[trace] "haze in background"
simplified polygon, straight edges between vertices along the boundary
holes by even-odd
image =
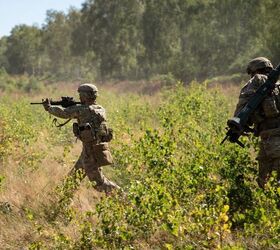
[[[85,0],[43,0],[37,1],[39,0],[0,0],[0,37],[10,35],[10,31],[15,25],[24,24],[31,25],[35,24],[39,26],[43,23],[46,17],[46,11],[50,9],[66,12],[71,6],[81,9],[81,5]]]
[[[219,76],[227,81],[239,83],[246,77],[244,69],[250,59],[259,56],[264,56],[270,59],[275,65],[279,62],[280,54],[279,12],[280,0],[261,1],[251,0],[244,1],[228,0],[194,1],[170,0],[153,1],[149,0],[123,0],[119,1],[105,0],[83,0],[82,8],[66,8],[75,1],[70,1],[65,6],[66,12],[57,11],[58,5],[51,5],[53,11],[46,7],[45,22],[39,27],[24,24],[14,27],[10,36],[0,38],[0,70],[12,75],[20,75],[25,74],[43,79],[52,79],[56,81],[66,81],[80,79],[95,81],[126,80],[155,80],[171,84],[179,80],[187,84],[195,79],[201,81]],[[37,12],[34,4],[31,13]],[[26,12],[20,9],[18,16]]]

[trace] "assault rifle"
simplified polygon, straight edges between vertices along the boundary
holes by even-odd
[[[65,108],[79,104],[81,104],[81,102],[76,102],[73,97],[69,97],[67,96],[65,97],[61,97],[61,100],[59,101],[52,101],[51,99],[50,103],[51,105],[55,105],[64,107]],[[33,102],[29,104],[33,105],[41,105],[44,103],[42,102]]]
[[[76,102],[73,97],[69,97],[67,96],[65,97],[61,97],[61,100],[59,101],[54,101],[50,100],[50,104],[52,105],[61,106],[64,108],[65,108],[79,104],[81,104],[81,102]],[[54,118],[53,121],[53,123],[55,126],[60,128],[61,127],[68,123],[71,119],[69,119],[65,122],[61,124],[59,122],[58,124],[57,118]],[[31,105],[42,105],[45,103],[43,102],[32,102]]]
[[[264,84],[259,87],[255,93],[249,100],[247,103],[236,116],[232,118],[227,121],[227,132],[225,137],[221,143],[222,144],[227,140],[233,143],[237,143],[239,146],[244,147],[243,143],[239,141],[239,137],[244,134],[249,132],[253,132],[253,129],[249,127],[248,122],[251,115],[258,107],[265,97],[273,90],[278,79],[280,74],[280,63],[276,68],[271,71],[267,79]]]

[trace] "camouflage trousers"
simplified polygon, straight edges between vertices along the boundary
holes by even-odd
[[[275,135],[275,131],[264,131],[264,133],[261,133],[261,137],[259,154],[257,158],[257,159],[259,163],[259,167],[258,182],[259,186],[263,188],[270,177],[272,172],[274,171],[276,172],[278,177],[278,181],[280,181],[280,135],[278,135],[279,131],[278,132],[278,128]]]
[[[86,176],[88,177],[90,181],[94,183],[95,190],[107,192],[105,193],[109,193],[114,189],[121,189],[118,185],[111,181],[106,178],[102,172],[102,168],[98,162],[97,158],[97,154],[94,149],[94,144],[83,144],[83,149],[81,154],[79,158],[72,169],[69,174],[73,176],[77,171],[82,170],[82,179]]]

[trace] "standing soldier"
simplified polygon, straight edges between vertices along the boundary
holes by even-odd
[[[77,170],[83,169],[84,174],[83,178],[86,174],[90,181],[94,182],[94,187],[99,191],[103,191],[108,194],[114,189],[119,189],[119,186],[106,178],[101,171],[101,166],[112,164],[112,157],[108,147],[108,143],[112,138],[112,130],[107,127],[105,112],[105,109],[101,106],[96,104],[96,101],[98,90],[96,86],[90,83],[80,84],[78,91],[81,103],[81,104],[76,105],[65,108],[51,105],[50,99],[43,100],[43,104],[46,111],[57,117],[65,119],[75,119],[78,121],[73,124],[73,132],[76,137],[82,141],[83,148],[80,157],[71,171],[70,175],[74,176]]]
[[[276,171],[278,175],[278,180],[280,177],[280,85],[278,81],[274,89],[262,102],[256,111],[252,115],[249,122],[254,125],[254,135],[261,138],[259,146],[260,148],[257,159],[259,163],[258,183],[260,187],[264,188],[265,184],[271,175],[272,171]],[[252,77],[241,90],[238,103],[235,111],[235,115],[244,107],[250,98],[262,84],[264,84],[273,67],[272,63],[266,57],[259,57],[250,61],[247,67],[247,73]]]

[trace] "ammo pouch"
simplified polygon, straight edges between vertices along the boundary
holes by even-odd
[[[73,123],[73,128],[72,126],[73,130],[73,133],[75,137],[79,138],[80,136],[79,128],[78,123],[74,122],[76,123]]]
[[[98,141],[103,142],[110,142],[113,138],[113,130],[110,128],[108,128],[106,123],[103,123],[99,126],[101,127],[97,130],[96,135],[98,139]]]
[[[98,165],[98,166],[102,166],[111,165],[113,163],[113,159],[111,154],[109,150],[108,143],[101,143],[99,144],[93,145],[93,149],[96,161]]]
[[[105,135],[102,136],[102,140],[100,141],[105,142],[110,142],[113,138],[113,130],[110,128],[108,128]]]
[[[83,142],[92,142],[96,141],[96,137],[94,135],[93,130],[90,124],[88,123],[83,126],[79,126],[78,123],[73,123],[73,132],[75,136]]]

